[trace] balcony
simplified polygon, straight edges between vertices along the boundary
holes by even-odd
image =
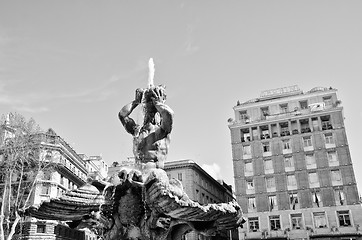
[[[311,129],[308,127],[303,128],[301,129],[301,133],[307,133],[311,132]]]
[[[333,129],[333,128],[332,124],[328,121],[324,122],[322,122],[322,130],[326,130]]]

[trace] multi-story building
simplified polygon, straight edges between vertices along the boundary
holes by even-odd
[[[332,88],[314,88],[307,92],[302,92],[297,85],[284,88],[265,91],[258,98],[237,104],[234,108],[235,120],[229,118],[229,128],[231,132],[232,152],[236,193],[236,198],[242,209],[247,222],[239,232],[240,237],[244,239],[276,238],[285,239],[328,238],[339,239],[361,239],[362,210],[360,203],[344,123],[341,102],[337,97],[337,90]]]
[[[27,205],[29,206],[38,205],[42,202],[60,196],[63,192],[75,189],[85,184],[89,176],[100,178],[107,168],[103,161],[100,157],[87,158],[82,154],[77,154],[75,150],[63,139],[59,136],[51,129],[46,132],[41,132],[36,134],[36,138],[39,145],[40,152],[38,153],[39,161],[46,162],[51,162],[53,166],[57,166],[48,171],[43,171],[39,172],[31,200]],[[18,224],[22,226],[21,239],[96,239],[95,233],[89,232],[83,232],[71,229],[62,223],[55,221],[49,221],[39,220],[35,218],[26,217]],[[11,129],[4,124],[0,130],[0,150],[6,140],[12,136]],[[105,169],[103,169],[93,162],[95,161],[100,162],[100,166],[104,166]],[[3,192],[3,184],[0,180],[0,192]],[[16,185],[18,181],[14,180],[12,184]],[[97,173],[96,176],[92,173]]]
[[[175,161],[171,161],[165,162],[164,169],[168,175],[169,179],[175,178],[182,182],[184,190],[191,200],[198,202],[201,204],[216,203],[229,202],[234,199],[232,191],[232,187],[221,180],[216,180],[211,176],[196,163],[191,160],[179,160]],[[238,231],[239,230],[235,229],[230,231],[226,231],[219,235],[212,238],[210,236],[209,238],[192,232],[186,235],[185,239],[189,240],[198,239],[229,239],[235,240],[239,239],[238,236]]]
[[[106,179],[108,174],[108,166],[105,162],[101,156],[88,156],[84,154],[79,154],[79,155],[83,160],[85,162],[87,171],[89,176],[93,179],[100,180]]]

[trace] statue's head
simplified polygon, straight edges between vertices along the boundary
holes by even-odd
[[[166,94],[165,87],[164,85],[158,85],[160,86],[156,86],[146,89],[144,93],[144,105],[145,119],[145,123],[149,123],[156,124],[155,119],[155,114],[157,113],[157,109],[154,105],[154,101],[153,100],[155,99],[162,102],[162,103],[165,102],[166,98]]]
[[[150,88],[146,89],[145,88],[144,95],[144,102],[147,103],[152,103],[154,98],[158,98],[158,97],[162,98],[160,99],[163,103],[166,99],[166,93],[165,86],[163,85],[157,85],[159,86],[154,86]]]

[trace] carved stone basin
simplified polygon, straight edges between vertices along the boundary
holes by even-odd
[[[27,214],[40,219],[47,219],[67,221],[72,221],[69,225],[75,228],[82,228],[86,227],[97,232],[104,240],[127,239],[180,239],[183,234],[190,231],[194,231],[207,236],[213,235],[220,231],[237,228],[243,221],[240,208],[236,202],[201,205],[197,202],[190,200],[183,190],[181,182],[175,179],[169,180],[165,171],[161,169],[153,169],[145,181],[139,181],[136,175],[129,176],[117,186],[109,183],[98,181],[91,182],[78,189],[67,192],[60,197],[43,203],[39,206],[33,206],[27,210]]]

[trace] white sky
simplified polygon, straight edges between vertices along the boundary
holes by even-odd
[[[168,160],[191,159],[202,165],[207,165],[215,175],[221,175],[228,184],[234,184],[229,130],[226,120],[234,115],[232,108],[238,100],[242,102],[259,96],[260,91],[297,84],[305,92],[316,86],[337,88],[345,112],[345,123],[353,162],[359,187],[362,183],[362,176],[358,173],[362,168],[358,150],[360,144],[362,111],[360,106],[362,66],[362,1],[307,1],[219,1],[211,0],[189,1],[110,1],[76,0],[33,1],[0,0],[0,114],[16,111],[28,117],[33,117],[44,129],[51,127],[80,153],[91,155],[101,154],[109,164],[132,156],[132,137],[126,133],[117,118],[118,112],[123,105],[133,100],[135,88],[147,87],[148,61],[152,56],[155,63],[155,84],[165,84],[167,88],[168,104],[175,112],[175,122]]]

